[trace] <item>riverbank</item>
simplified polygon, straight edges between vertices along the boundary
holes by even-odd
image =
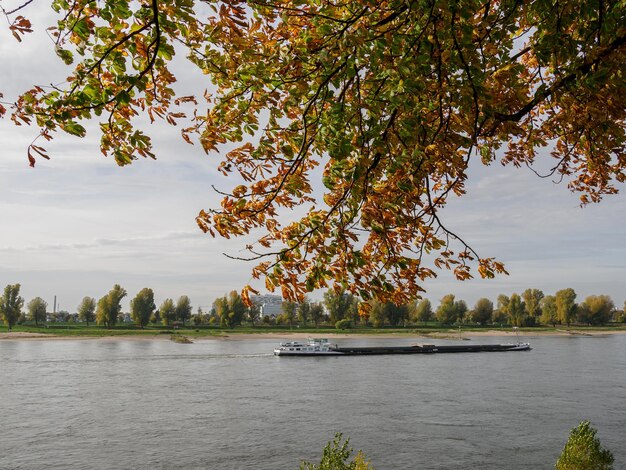
[[[489,337],[518,337],[517,333],[511,331],[495,330],[461,332],[461,335],[456,329],[447,331],[426,332],[376,333],[326,333],[316,336],[331,339],[368,338],[374,337],[391,339],[406,338],[465,340],[470,340],[474,338]],[[575,330],[557,330],[553,331],[538,331],[534,332],[524,331],[520,332],[518,336],[526,338],[534,336],[560,337],[565,336],[581,336],[598,337],[617,334],[626,334],[626,330],[595,330],[591,331]],[[261,333],[244,333],[215,337],[206,339],[237,340],[246,340],[262,337],[283,340],[306,339],[316,335],[308,333],[292,332],[265,332]]]
[[[61,340],[76,339],[80,340],[99,339],[121,339],[141,341],[169,340],[171,335],[179,333],[194,340],[209,340],[232,341],[265,338],[283,340],[305,339],[311,337],[322,337],[330,339],[363,338],[372,337],[394,339],[400,338],[466,340],[483,337],[516,337],[518,333],[508,329],[461,330],[455,329],[442,329],[422,330],[418,329],[396,330],[350,330],[340,332],[327,329],[302,331],[242,330],[206,330],[182,329],[175,332],[154,330],[97,330],[96,335],[92,329],[83,334],[78,330],[60,330],[50,332],[20,331],[5,332],[0,331],[0,340]],[[567,329],[562,328],[552,329],[519,329],[519,335],[526,338],[534,336],[585,336],[594,337],[618,334],[626,334],[626,328],[620,327],[597,328],[582,327]]]

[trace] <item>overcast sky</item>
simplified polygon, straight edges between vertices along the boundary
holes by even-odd
[[[215,298],[250,282],[252,264],[230,260],[222,254],[240,255],[244,241],[215,239],[201,233],[194,220],[199,210],[219,206],[219,199],[210,185],[227,188],[232,185],[216,171],[220,158],[183,143],[178,128],[154,127],[157,161],[140,160],[122,169],[99,152],[99,136],[93,127],[85,140],[59,134],[47,146],[53,160],[38,160],[36,168],[29,168],[25,150],[37,133],[35,128],[17,128],[6,118],[0,121],[0,286],[20,282],[25,301],[40,295],[51,307],[55,294],[60,308],[74,311],[83,296],[101,297],[117,282],[128,291],[127,303],[143,286],[154,289],[157,305],[168,297],[190,296],[193,306],[209,307]],[[436,305],[444,294],[453,293],[471,306],[482,296],[495,300],[498,294],[520,293],[528,287],[539,288],[549,295],[564,287],[574,287],[580,301],[592,294],[609,294],[620,308],[626,298],[626,194],[608,197],[600,204],[580,209],[577,195],[570,193],[565,185],[536,177],[529,169],[476,164],[471,167],[467,196],[452,199],[442,215],[449,229],[462,235],[483,257],[493,256],[504,262],[511,275],[489,280],[454,281],[452,274],[442,271],[437,279],[425,282],[426,296]],[[37,32],[18,45],[4,29],[0,28],[0,91],[9,99],[29,85],[61,82],[66,73],[35,17]],[[182,77],[180,88],[208,87],[197,77]]]

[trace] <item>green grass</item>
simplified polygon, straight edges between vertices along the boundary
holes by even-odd
[[[197,326],[189,325],[175,329],[170,326],[152,325],[142,329],[132,324],[119,324],[112,328],[92,324],[88,326],[83,324],[69,323],[52,323],[45,326],[37,326],[28,324],[15,326],[12,331],[46,334],[57,336],[96,337],[115,336],[139,336],[154,337],[166,334],[179,333],[191,338],[212,337],[221,337],[240,334],[288,333],[304,333],[314,336],[322,336],[333,333],[378,335],[383,334],[414,335],[426,335],[434,333],[443,333],[451,335],[458,334],[458,327],[444,326],[434,323],[416,325],[407,327],[386,327],[382,328],[362,327],[340,330],[329,326],[311,327],[265,326],[256,326],[246,325],[234,328],[226,328],[211,326]],[[572,326],[568,328],[560,324],[555,328],[542,326],[538,327],[527,327],[519,329],[520,334],[547,333],[569,330],[577,332],[605,332],[626,330],[626,324],[613,324],[605,326]],[[504,333],[512,331],[511,327],[482,326],[463,326],[461,330],[462,334],[484,331],[500,331]],[[2,325],[0,329],[0,334],[8,331],[6,326]]]

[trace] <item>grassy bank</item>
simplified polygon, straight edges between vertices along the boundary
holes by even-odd
[[[233,328],[227,328],[208,326],[187,326],[174,329],[166,326],[148,326],[142,329],[132,324],[121,324],[112,328],[96,325],[88,325],[72,323],[56,323],[44,326],[24,325],[18,325],[13,328],[13,332],[41,334],[54,336],[73,337],[99,337],[122,336],[160,337],[179,333],[192,338],[212,337],[216,338],[243,335],[283,334],[288,335],[296,333],[314,336],[321,336],[333,334],[357,335],[393,335],[447,337],[452,338],[467,335],[492,333],[511,334],[511,327],[479,326],[463,326],[460,331],[458,327],[443,326],[435,324],[393,328],[389,327],[383,328],[359,327],[343,330],[339,330],[332,327],[295,327],[291,328],[282,326],[244,326]],[[577,335],[622,332],[626,332],[626,324],[613,324],[605,326],[573,326],[569,328],[564,326],[550,327],[531,327],[519,329],[520,335],[555,335],[572,334]],[[7,327],[3,325],[0,329],[0,333],[8,333]]]

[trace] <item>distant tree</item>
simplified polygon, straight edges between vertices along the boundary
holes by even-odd
[[[555,470],[613,470],[614,457],[608,449],[603,449],[599,440],[596,436],[597,431],[591,427],[589,421],[582,421],[576,428],[572,429],[568,440],[555,466]]]
[[[71,317],[69,311],[65,310],[59,310],[56,314],[59,322],[61,322],[66,323],[70,321]]]
[[[381,302],[375,299],[369,301],[370,305],[369,314],[369,321],[375,329],[384,326],[386,318],[384,307],[384,303]]]
[[[533,324],[538,322],[540,317],[542,313],[541,305],[541,301],[544,297],[544,293],[538,289],[526,289],[522,295],[524,301],[526,314],[533,319]]]
[[[150,323],[155,324],[155,325],[161,322],[160,310],[159,312],[158,308],[151,317],[150,319]]]
[[[513,293],[510,298],[507,307],[507,311],[509,318],[510,323],[515,326],[521,326],[524,324],[525,308],[524,303],[521,298],[517,293]]]
[[[390,325],[397,326],[403,324],[408,318],[409,310],[409,306],[404,304],[398,305],[392,302],[388,302],[384,304],[384,308],[385,316]]]
[[[116,283],[109,293],[99,299],[97,304],[96,319],[97,323],[104,325],[108,328],[110,328],[116,324],[119,315],[121,311],[121,301],[127,294],[126,290]]]
[[[508,316],[507,312],[499,309],[495,309],[492,316],[493,323],[501,325],[506,324],[508,321]]]
[[[229,319],[229,327],[239,326],[242,322],[246,313],[247,309],[239,293],[235,290],[230,292],[228,299]]]
[[[123,298],[127,296],[127,291],[120,286],[116,284],[108,294],[110,296],[111,302],[110,302],[112,310],[111,315],[114,316],[121,312],[121,302]]]
[[[582,323],[587,323],[592,325],[605,324],[610,321],[615,306],[611,298],[606,295],[593,295],[587,297],[583,303],[579,307],[577,314],[577,320]]]
[[[99,299],[97,303],[96,316],[96,323],[100,325],[105,325],[108,329],[110,326],[109,314],[110,308],[110,300],[107,294]],[[114,321],[117,321],[117,314],[116,317]]]
[[[592,323],[591,316],[591,312],[588,305],[583,302],[577,305],[576,310],[575,319],[577,323],[591,325]]]
[[[185,295],[179,297],[175,309],[175,315],[177,320],[182,322],[183,327],[185,325],[185,321],[189,320],[191,318],[192,308],[189,297]]]
[[[419,303],[415,302],[412,305],[410,311],[410,319],[415,322],[421,322],[425,323],[433,319],[434,314],[432,308],[431,302],[427,299],[422,299]]]
[[[248,311],[241,297],[237,291],[233,290],[226,296],[219,298],[214,301],[213,308],[215,311],[215,315],[219,320],[221,326],[231,328],[240,325]]]
[[[32,321],[35,321],[36,326],[39,326],[39,322],[45,322],[47,314],[47,303],[41,297],[36,297],[30,301],[27,306],[28,313],[27,318]]]
[[[440,323],[447,324],[452,324],[456,319],[456,312],[454,306],[454,300],[455,296],[452,294],[450,294],[445,296],[441,299],[440,304],[437,309],[435,313],[435,317]]]
[[[247,312],[248,318],[252,324],[254,326],[256,322],[260,317],[260,306],[256,304],[252,304],[248,309]]]
[[[216,316],[219,320],[221,326],[226,327],[230,326],[229,308],[228,303],[228,297],[224,296],[219,298],[214,301],[213,307]]]
[[[296,319],[296,316],[298,308],[298,304],[294,302],[288,301],[284,301],[282,304],[281,309],[284,320],[291,328],[293,323]]]
[[[201,307],[198,307],[196,314],[192,316],[192,322],[194,326],[198,326],[202,325],[205,321],[204,315],[202,310]]]
[[[172,298],[168,298],[163,301],[158,310],[162,324],[165,326],[169,326],[172,322],[176,320],[176,308]]]
[[[4,290],[4,294],[0,298],[0,315],[2,316],[4,323],[8,326],[8,330],[11,331],[13,326],[16,324],[22,312],[21,311],[25,300],[19,295],[20,287],[20,283],[12,285],[7,285]]]
[[[383,302],[373,299],[369,301],[369,321],[374,327],[379,328],[388,323],[393,326],[396,326],[404,322],[408,319],[409,311],[409,305],[397,305],[391,302]]]
[[[316,328],[322,319],[324,315],[324,311],[323,307],[320,303],[316,303],[311,305],[310,315],[311,319],[312,320]]]
[[[80,320],[85,322],[88,327],[89,322],[94,322],[95,320],[96,302],[94,298],[87,296],[85,296],[77,307],[78,316]]]
[[[149,322],[156,308],[154,301],[154,294],[152,289],[148,288],[144,288],[138,292],[134,299],[132,299],[130,303],[131,311],[131,317],[134,322],[143,329]]]
[[[501,293],[497,298],[497,304],[496,302],[497,308],[493,314],[493,319],[494,323],[503,324],[509,321],[508,309],[508,305],[510,301],[509,297]]]
[[[467,303],[463,300],[459,300],[455,302],[456,316],[458,322],[463,323],[464,320],[468,311]]]
[[[557,315],[561,323],[565,323],[568,327],[575,317],[577,307],[575,302],[576,294],[574,290],[570,288],[557,291],[555,296],[556,300]]]
[[[441,302],[435,314],[436,319],[443,324],[452,324],[459,320],[459,314],[467,312],[467,307],[464,301],[455,301],[455,296],[452,294],[448,294],[441,299]]]
[[[554,328],[559,321],[556,303],[556,297],[551,295],[543,297],[541,304],[542,313],[541,318],[541,324],[551,324]]]
[[[329,313],[331,323],[333,324],[351,314],[354,314],[355,297],[351,294],[347,293],[344,289],[337,291],[330,289],[324,293],[324,302]]]
[[[350,318],[353,324],[357,324],[361,320],[361,316],[359,310],[359,300],[355,295],[350,295],[348,299],[349,303],[346,316],[345,318]]]
[[[472,312],[471,319],[475,322],[481,325],[489,324],[492,320],[493,312],[493,302],[486,298],[480,298],[476,303]]]
[[[311,305],[308,299],[305,298],[304,301],[299,304],[297,311],[297,316],[298,320],[302,323],[302,325],[306,327],[307,323],[309,320],[311,308]]]
[[[508,312],[508,305],[510,301],[509,297],[503,294],[500,294],[497,299],[497,309],[503,312]]]

